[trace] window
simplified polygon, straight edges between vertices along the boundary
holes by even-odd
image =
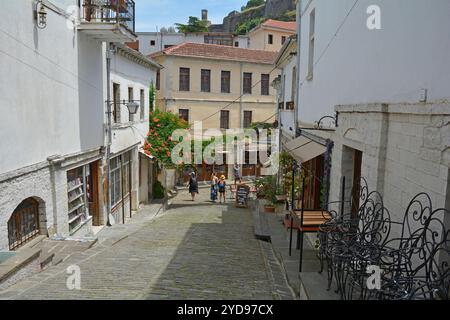
[[[116,206],[121,200],[122,193],[121,176],[121,166],[122,168],[121,161],[121,156],[111,159],[110,164],[110,194],[111,200],[110,198],[111,206],[112,208]]]
[[[131,164],[131,154],[132,153],[128,152],[122,155],[122,172],[123,190],[123,194],[124,198],[128,197],[130,193],[131,177],[131,172],[130,168]]]
[[[261,77],[261,95],[269,95],[270,76],[269,74],[262,74]]]
[[[243,93],[246,94],[252,94],[252,73],[244,73],[243,78]]]
[[[211,70],[203,69],[201,71],[201,92],[210,92],[211,90]]]
[[[179,115],[180,119],[185,120],[183,121],[189,122],[189,110],[187,109],[179,109]]]
[[[235,47],[239,47],[239,42],[237,41],[235,41]]]
[[[113,111],[112,109],[113,115],[113,122],[116,123],[120,123],[121,119],[120,106],[120,85],[115,83],[113,85]]]
[[[220,119],[220,128],[223,129],[229,129],[229,116],[230,112],[226,110],[222,110],[221,112]]]
[[[297,70],[295,66],[294,66],[292,70],[292,76],[291,93],[291,99],[294,103],[296,101],[297,83]]]
[[[151,40],[150,42],[150,46],[155,46],[156,44],[155,40]]]
[[[273,36],[274,35],[270,34],[268,36],[268,44],[273,44]]]
[[[40,233],[39,228],[39,204],[36,200],[29,198],[25,200],[16,208],[8,222],[8,229],[9,251],[14,251],[15,250],[27,242],[38,236]]]
[[[140,112],[141,110],[140,116],[140,120],[144,120],[145,118],[145,109],[146,111],[145,104],[145,93],[144,89],[141,89],[140,92]]]
[[[286,36],[282,36],[281,39],[281,44],[284,45],[286,41]]]
[[[160,90],[160,86],[161,78],[160,70],[157,71],[156,80],[156,90]]]
[[[134,100],[134,92],[133,88],[129,87],[131,88],[128,88],[128,100],[129,102],[133,102]],[[129,114],[129,122],[133,122],[134,120],[134,115],[130,113]]]
[[[231,72],[229,71],[222,71],[221,74],[221,92],[224,93],[230,93],[230,86]]]
[[[315,41],[315,9],[311,12],[310,16],[310,20],[309,41],[309,54],[308,69],[308,73],[307,80],[311,80],[313,79],[314,65],[314,61]]]
[[[190,91],[190,69],[188,68],[180,68],[179,81],[179,91]]]
[[[244,128],[249,128],[251,126],[252,122],[252,111],[244,111],[244,122],[243,124]]]
[[[110,198],[112,208],[116,207],[122,200],[130,195],[131,175],[132,156],[131,151],[123,154],[114,158],[110,162],[110,170],[111,174],[110,179],[110,190],[111,200]]]

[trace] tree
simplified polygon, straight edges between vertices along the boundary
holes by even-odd
[[[184,24],[176,23],[176,26],[179,32],[184,33],[185,33],[208,32],[208,28],[207,21],[205,21],[201,20],[196,17],[190,16],[189,19],[188,24]]]
[[[235,33],[239,35],[244,35],[248,33],[249,31],[258,26],[265,21],[265,18],[264,17],[260,17],[258,18],[254,18],[250,20],[242,22],[242,23],[237,25],[236,28]]]
[[[172,140],[172,133],[177,129],[186,129],[190,127],[187,122],[179,118],[179,116],[170,112],[164,112],[157,109],[154,112],[150,113],[150,129],[144,144],[144,151],[147,155],[155,157],[160,163],[169,168],[174,166],[171,159],[171,153],[177,142]]]

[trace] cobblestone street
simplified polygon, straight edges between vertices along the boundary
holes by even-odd
[[[105,230],[100,234],[98,243],[87,251],[74,254],[61,264],[54,266],[19,283],[0,293],[0,299],[292,299],[292,292],[288,287],[281,267],[274,257],[271,245],[254,239],[252,214],[250,210],[236,209],[231,203],[227,205],[211,204],[206,197],[209,192],[205,189],[194,204],[186,191],[182,191],[171,203],[170,210],[155,217],[155,213],[140,212],[129,225],[117,225]],[[73,264],[79,265],[81,272],[81,290],[68,290],[66,285],[67,277],[66,268]]]

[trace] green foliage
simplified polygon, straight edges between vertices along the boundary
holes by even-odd
[[[153,83],[150,85],[149,92],[149,100],[150,112],[153,112],[155,110],[156,106],[156,89]]]
[[[276,176],[267,176],[256,179],[255,184],[255,185],[257,189],[258,196],[259,196],[263,197],[271,203],[269,204],[276,204],[277,202],[276,195],[278,194],[277,189],[277,185]]]
[[[249,31],[263,23],[266,19],[267,18],[262,17],[258,17],[243,22],[237,25],[236,27],[235,34],[242,35],[244,35],[248,33]]]
[[[188,24],[184,24],[176,23],[176,26],[179,32],[184,33],[206,32],[208,32],[208,28],[207,21],[200,20],[200,19],[196,17],[190,16],[189,19]]]
[[[173,149],[177,144],[177,142],[172,140],[172,133],[177,129],[186,129],[190,127],[187,122],[179,118],[179,116],[169,112],[165,112],[158,110],[156,110],[150,114],[150,129],[144,144],[144,149],[145,153],[156,158],[160,163],[169,168],[175,167],[174,166],[171,159],[171,153]]]
[[[257,7],[261,5],[265,4],[265,0],[249,0],[246,5],[246,6],[241,7],[241,11],[244,11],[251,8]]]
[[[163,199],[165,195],[165,191],[163,186],[160,181],[156,181],[154,184],[153,188],[154,194],[154,198],[157,199]]]

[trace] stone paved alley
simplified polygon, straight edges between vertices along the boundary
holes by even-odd
[[[186,191],[182,191],[172,202],[169,210],[156,216],[157,209],[153,207],[153,212],[140,212],[129,225],[116,225],[101,232],[98,243],[85,252],[75,253],[59,265],[51,267],[16,284],[0,294],[0,299],[255,299],[293,299],[292,292],[288,286],[281,267],[274,257],[270,244],[254,239],[252,214],[250,210],[236,209],[231,203],[227,205],[211,204],[207,198],[208,190],[201,190],[200,198],[192,204]],[[81,268],[81,290],[68,290],[66,285],[67,277],[66,268],[74,263]]]

